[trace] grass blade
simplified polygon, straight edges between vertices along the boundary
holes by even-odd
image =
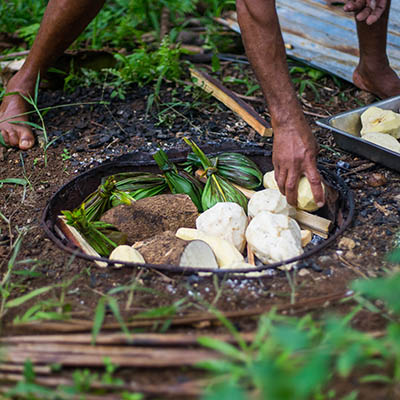
[[[5,305],[6,308],[11,308],[16,307],[21,305],[27,301],[37,296],[47,292],[52,289],[53,289],[53,286],[46,286],[34,290],[25,295],[22,296],[12,300],[8,301]]]

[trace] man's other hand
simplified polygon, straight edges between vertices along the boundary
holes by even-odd
[[[344,7],[344,11],[349,12],[355,12],[356,20],[360,22],[365,21],[369,26],[377,22],[384,12],[387,6],[387,0],[346,0]]]
[[[318,206],[322,207],[325,201],[321,177],[317,169],[316,164],[317,145],[312,133],[307,124],[298,127],[292,126],[286,127],[282,126],[274,128],[273,162],[275,171],[275,179],[282,194],[286,195],[289,204],[296,206],[297,200],[298,183],[301,176],[306,176],[309,180],[314,198]]]

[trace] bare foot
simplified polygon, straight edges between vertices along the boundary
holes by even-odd
[[[383,67],[378,71],[373,71],[363,68],[359,63],[353,74],[353,81],[356,86],[361,89],[372,93],[378,96],[382,99],[395,96],[400,94],[400,80],[395,71],[388,66]]]
[[[1,106],[0,104],[0,132],[6,144],[11,146],[18,147],[22,150],[26,150],[34,146],[35,141],[34,136],[29,126],[25,124],[14,124],[9,122],[14,121],[28,121],[28,115],[19,115],[26,113],[29,109],[27,104],[20,95],[4,96]],[[29,93],[29,90],[20,89],[21,86],[17,85],[15,81],[19,79],[15,75],[10,81],[7,87],[7,92],[17,92],[25,94]]]

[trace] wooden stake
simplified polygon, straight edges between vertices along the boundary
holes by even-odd
[[[273,133],[270,124],[261,117],[252,107],[215,79],[206,73],[194,69],[190,69],[192,78],[195,78],[195,84],[207,92],[212,94],[216,98],[224,104],[230,109],[236,113],[258,133],[262,136],[267,137],[271,137]]]
[[[296,210],[295,218],[298,223],[302,229],[306,229],[310,230],[314,233],[324,238],[324,239],[328,238],[329,231],[332,224],[330,220],[307,212],[302,210]]]

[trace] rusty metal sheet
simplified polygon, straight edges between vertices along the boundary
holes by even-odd
[[[358,44],[355,21],[352,15],[344,12],[341,5],[334,6],[330,5],[324,0],[276,0],[276,7],[288,55],[336,75],[352,83],[352,73],[358,62]],[[400,76],[400,0],[392,0],[389,23],[387,51],[392,66]],[[235,16],[233,12],[228,18],[217,20],[240,34],[240,29]]]

